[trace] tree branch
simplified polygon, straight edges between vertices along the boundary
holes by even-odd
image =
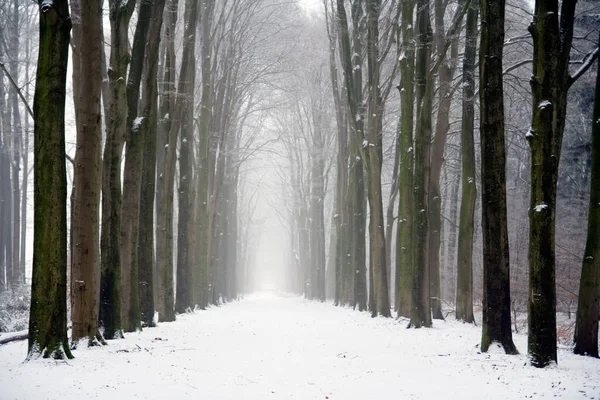
[[[34,118],[33,112],[28,103],[21,90],[10,74],[6,67],[4,62],[0,61],[0,67],[4,72],[7,77],[17,92],[19,96],[24,104],[31,118]]]
[[[599,55],[600,49],[598,46],[593,51],[589,53],[583,58],[581,67],[572,75],[568,78],[567,83],[567,89],[571,87],[573,83],[575,83],[593,64]]]

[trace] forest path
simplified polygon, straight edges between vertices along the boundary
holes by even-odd
[[[135,334],[128,334],[125,340],[111,341],[109,346],[74,351],[75,359],[67,363],[46,360],[22,363],[26,350],[26,341],[0,346],[0,399],[183,399],[462,399],[568,398],[568,399],[600,397],[600,361],[575,356],[560,349],[558,367],[540,370],[527,366],[525,355],[507,356],[498,351],[479,355],[480,328],[451,321],[445,322],[436,321],[433,329],[405,329],[406,322],[381,318],[370,319],[369,314],[269,292],[249,296],[242,300],[199,312],[179,316],[177,321]],[[520,351],[525,352],[525,337],[517,336],[516,341]]]

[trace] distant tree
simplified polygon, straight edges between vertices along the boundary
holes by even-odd
[[[483,270],[483,313],[481,350],[486,353],[493,342],[501,344],[507,354],[516,354],[517,350],[512,339],[510,308],[510,284],[509,251],[506,201],[506,167],[505,134],[502,64],[503,52],[505,5],[504,0],[480,0],[482,23],[480,53],[480,120],[482,196]]]
[[[32,288],[29,328],[28,359],[34,359],[38,357],[62,359],[72,357],[68,344],[66,325],[67,253],[66,192],[67,188],[65,158],[65,133],[64,124],[65,114],[66,80],[71,24],[67,0],[56,0],[52,2],[39,0],[40,41],[34,101],[34,236]]]

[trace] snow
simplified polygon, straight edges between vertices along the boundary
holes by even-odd
[[[597,398],[600,393],[600,360],[573,355],[567,348],[559,348],[559,365],[539,370],[528,365],[526,355],[507,356],[501,350],[482,355],[478,350],[482,328],[449,320],[445,322],[435,321],[432,329],[406,329],[406,320],[370,318],[369,314],[272,292],[248,296],[245,300],[179,316],[177,321],[129,335],[124,340],[110,341],[108,346],[74,350],[75,359],[65,362],[38,360],[25,363],[26,341],[0,346],[0,385],[3,399],[56,399],[67,400],[84,398],[131,399],[193,399],[438,399]],[[526,353],[526,336],[516,335],[516,345],[522,353]]]
[[[549,207],[548,206],[548,205],[544,203],[539,203],[541,204],[537,204],[534,208],[535,212],[541,212]]]
[[[137,133],[139,130],[143,122],[144,118],[145,117],[137,117],[133,122],[132,128],[132,132]]]
[[[544,100],[538,105],[538,109],[545,109],[545,108],[550,106],[553,104],[548,100]]]
[[[533,126],[532,128],[530,125],[530,127],[525,136],[527,137],[525,138],[533,138],[534,136]]]

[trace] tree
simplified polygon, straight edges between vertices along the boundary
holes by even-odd
[[[402,0],[402,19],[401,24],[402,40],[398,39],[398,46],[403,46],[397,50],[401,55],[399,59],[401,80],[399,86],[401,106],[400,121],[400,141],[399,204],[396,255],[396,285],[395,308],[399,316],[410,317],[412,306],[412,278],[414,262],[413,240],[414,208],[414,152],[413,131],[414,109],[414,87],[413,83],[414,75],[415,48],[413,38],[414,0]]]
[[[474,216],[477,192],[476,185],[475,151],[474,144],[474,113],[475,91],[475,70],[477,43],[477,32],[478,6],[477,2],[473,1],[467,13],[465,47],[465,53],[463,63],[463,102],[461,136],[462,158],[462,193],[460,209],[460,222],[458,244],[457,286],[456,305],[456,318],[465,322],[474,323],[473,306],[473,272],[472,268],[474,223]]]
[[[380,79],[379,28],[379,18],[381,3],[377,0],[366,0],[367,18],[367,60],[368,70],[367,75],[368,101],[367,133],[362,144],[363,149],[361,153],[365,159],[367,175],[370,218],[370,264],[372,280],[371,285],[374,290],[370,293],[374,306],[371,310],[372,316],[381,315],[387,317],[391,316],[390,310],[386,268],[385,229],[381,183],[382,152],[381,124],[383,109],[381,102]]]
[[[74,90],[77,116],[77,147],[74,166],[74,199],[71,224],[72,251],[71,270],[71,314],[73,326],[72,341],[88,337],[90,345],[101,338],[98,329],[98,313],[99,303],[98,280],[100,268],[99,239],[100,168],[101,130],[101,83],[102,21],[102,0],[80,2],[80,45],[74,49],[79,52],[80,66],[78,73],[80,81],[79,91]],[[73,1],[72,6],[79,2]]]
[[[165,0],[157,0],[154,5],[147,37],[148,47],[145,62],[143,81],[143,92],[141,105],[143,118],[140,128],[144,138],[143,148],[142,185],[140,197],[138,250],[139,294],[141,321],[142,326],[151,327],[155,326],[154,315],[155,311],[154,292],[154,206],[156,182],[156,148],[158,121],[158,90],[157,79],[161,28],[163,23]]]
[[[177,266],[177,287],[175,303],[175,310],[180,313],[194,308],[193,293],[193,247],[189,245],[193,240],[192,229],[194,197],[192,192],[193,182],[192,160],[193,156],[193,133],[194,129],[193,116],[195,81],[195,59],[196,29],[198,13],[198,0],[187,0],[185,6],[185,23],[186,29],[184,33],[186,39],[183,50],[182,63],[187,63],[187,75],[183,75],[183,67],[180,82],[181,93],[178,93],[182,104],[177,107],[182,107],[180,127],[179,156],[179,170],[180,174],[179,191],[178,237]]]
[[[480,120],[482,195],[483,266],[484,270],[482,337],[481,350],[486,353],[493,342],[501,344],[507,354],[517,354],[517,350],[512,340],[510,313],[510,279],[508,233],[506,201],[506,175],[505,133],[502,66],[503,52],[505,4],[504,0],[480,0],[482,22],[480,52]]]
[[[533,75],[530,81],[532,92],[532,119],[531,128],[527,135],[531,151],[531,191],[529,215],[529,254],[528,350],[533,366],[543,367],[557,360],[556,325],[556,282],[555,225],[558,170],[566,117],[568,88],[590,66],[585,64],[574,76],[569,75],[570,54],[573,37],[573,29],[576,1],[563,1],[559,14],[559,0],[536,0],[533,21],[529,28],[533,41],[534,50],[533,61]]]
[[[143,160],[143,150],[145,138],[145,130],[141,128],[143,117],[138,117],[138,104],[140,99],[139,95],[147,43],[147,39],[154,3],[147,1],[142,1],[138,9],[137,21],[131,53],[131,57],[126,90],[127,105],[125,161],[123,183],[123,193],[121,209],[121,247],[120,251],[121,277],[121,325],[125,332],[132,332],[141,329],[139,302],[138,256],[139,214]]]
[[[598,326],[600,311],[600,192],[600,61],[599,63],[596,81],[594,108],[592,120],[592,139],[591,172],[590,193],[587,238],[581,274],[576,321],[574,341],[575,345],[574,350],[575,354],[586,355],[593,357],[598,357]]]
[[[121,232],[121,159],[124,142],[127,131],[127,103],[125,78],[129,61],[129,49],[128,34],[129,22],[135,6],[135,0],[129,0],[125,2],[118,0],[109,0],[109,16],[111,27],[111,40],[110,67],[108,71],[109,83],[108,103],[110,117],[106,129],[106,138],[103,155],[102,178],[102,220],[100,244],[101,248],[101,271],[99,325],[104,328],[104,339],[110,339],[122,338],[121,323],[121,258],[120,254]]]
[[[66,325],[66,299],[67,283],[66,279],[67,251],[66,195],[65,136],[64,121],[66,90],[66,77],[71,24],[67,0],[56,0],[52,2],[39,0],[40,40],[34,102],[34,145],[35,149],[34,164],[34,251],[31,304],[29,326],[28,360],[39,357],[60,359],[72,357],[68,344]]]

